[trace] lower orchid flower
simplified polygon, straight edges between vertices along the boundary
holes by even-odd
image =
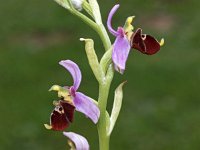
[[[52,86],[50,90],[56,91],[58,92],[58,96],[62,99],[58,101],[54,101],[55,108],[51,114],[50,121],[50,125],[46,124],[45,125],[46,129],[59,130],[63,130],[68,127],[71,122],[73,121],[74,111],[75,110],[80,112],[84,114],[89,118],[96,124],[98,121],[100,115],[100,111],[98,107],[93,101],[90,97],[87,96],[82,93],[77,91],[81,82],[82,77],[81,72],[77,64],[76,64],[70,60],[64,60],[59,62],[59,64],[69,71],[72,76],[74,83],[72,86],[66,86],[62,87],[57,85]]]
[[[131,48],[134,48],[145,54],[150,55],[154,54],[160,50],[160,45],[161,47],[164,43],[164,42],[163,38],[160,43],[153,37],[149,35],[143,34],[142,33],[142,29],[137,29],[135,33],[132,30],[133,28],[131,24],[132,20],[133,17],[129,17],[127,20],[128,27],[127,25],[125,28],[121,27],[118,27],[118,30],[116,31],[112,28],[111,21],[112,23],[112,18],[115,13],[119,7],[119,4],[116,4],[111,10],[108,17],[107,23],[108,29],[112,35],[113,34],[116,38],[116,39],[113,45],[112,59],[116,70],[122,74],[123,74],[124,70],[125,70],[126,62],[128,58],[129,52]],[[131,29],[131,31],[127,31],[126,29]],[[130,35],[131,33],[131,37]]]
[[[71,132],[63,132],[64,136],[68,137],[69,140],[68,143],[71,148],[71,150],[89,150],[89,145],[87,140],[82,136],[78,134]]]

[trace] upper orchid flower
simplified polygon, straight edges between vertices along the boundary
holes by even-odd
[[[45,127],[49,129],[58,130],[63,130],[73,121],[73,117],[74,111],[75,109],[80,112],[84,114],[89,118],[96,124],[98,121],[100,113],[100,111],[98,107],[93,101],[90,97],[87,96],[82,93],[77,91],[81,82],[82,77],[81,72],[77,64],[76,64],[70,60],[64,60],[59,62],[59,64],[69,71],[72,76],[74,82],[72,86],[67,86],[63,87],[56,85],[52,86],[51,90],[57,91],[58,92],[58,96],[62,98],[58,102],[54,102],[55,107],[56,106],[51,115],[50,121],[50,125],[45,124]]]
[[[152,36],[143,34],[141,29],[137,29],[135,33],[131,30],[133,30],[131,23],[133,19],[133,17],[130,17],[128,18],[124,28],[119,26],[116,32],[112,27],[111,22],[112,22],[112,18],[115,13],[119,7],[119,4],[116,4],[111,10],[108,17],[107,23],[108,29],[112,35],[113,34],[116,38],[116,39],[113,45],[112,59],[116,70],[121,73],[123,74],[123,73],[125,69],[127,59],[131,48],[134,48],[145,54],[151,55],[154,54],[160,50],[160,46],[164,44],[164,40],[162,39],[160,43],[154,38]]]
[[[116,38],[116,39],[113,45],[112,59],[114,64],[115,69],[121,73],[123,73],[125,69],[126,61],[127,60],[130,49],[131,48],[130,43],[123,28],[124,27],[118,27],[118,30],[116,31],[112,28],[111,21],[114,14],[117,10],[119,8],[119,4],[116,4],[111,10],[108,17],[107,24],[109,30],[111,34],[113,34]]]

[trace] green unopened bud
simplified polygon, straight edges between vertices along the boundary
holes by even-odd
[[[92,11],[95,21],[98,25],[102,24],[102,22],[100,10],[99,6],[96,0],[88,0],[90,5],[92,9]]]

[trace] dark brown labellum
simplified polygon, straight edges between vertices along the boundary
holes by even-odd
[[[138,28],[135,33],[132,34],[131,39],[131,47],[138,50],[143,53],[148,55],[152,55],[156,53],[160,50],[160,45],[158,41],[153,37],[149,35],[143,34],[142,33],[142,29]]]
[[[52,128],[52,130],[56,130],[61,131],[68,127],[71,122],[73,122],[73,119],[75,107],[71,104],[68,102],[64,100],[59,100],[57,104],[56,105],[56,106],[51,114],[50,120],[50,124]]]

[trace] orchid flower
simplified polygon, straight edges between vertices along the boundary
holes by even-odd
[[[59,64],[69,71],[72,76],[74,82],[72,86],[67,86],[63,87],[56,85],[52,86],[50,90],[50,91],[53,90],[58,92],[58,96],[61,97],[61,100],[54,102],[55,108],[52,113],[50,119],[50,125],[44,124],[47,129],[59,130],[63,130],[69,126],[69,125],[73,120],[74,110],[78,111],[84,114],[89,118],[96,124],[98,121],[100,115],[100,111],[98,107],[93,101],[90,97],[87,96],[82,93],[77,91],[80,85],[82,77],[81,72],[77,64],[76,64],[70,60],[63,60],[59,62]]]
[[[125,69],[127,59],[131,48],[134,48],[145,54],[151,55],[154,54],[160,50],[160,45],[161,47],[164,43],[164,42],[163,38],[160,43],[153,37],[149,35],[142,34],[142,30],[140,28],[136,30],[135,34],[132,30],[133,28],[131,24],[132,20],[132,18],[130,16],[128,20],[127,18],[127,22],[128,26],[124,28],[119,26],[116,32],[112,27],[111,22],[112,22],[112,18],[115,13],[119,7],[119,4],[116,4],[111,10],[108,17],[107,24],[108,29],[110,33],[116,37],[116,39],[113,45],[112,58],[115,67],[115,71],[116,70],[122,74],[124,74],[123,73]],[[130,30],[131,28],[131,31],[127,31],[126,29]],[[131,36],[128,35],[131,34]]]
[[[112,59],[114,64],[115,69],[121,73],[123,74],[123,73],[125,69],[126,61],[128,57],[130,49],[131,48],[130,45],[129,41],[123,28],[124,27],[118,27],[118,30],[116,31],[112,28],[111,21],[113,16],[119,7],[119,4],[116,4],[111,10],[108,17],[107,23],[108,29],[112,35],[113,34],[116,38],[116,39],[113,45]]]
[[[63,132],[64,136],[68,137],[69,141],[68,144],[70,145],[71,149],[72,150],[89,150],[89,145],[87,140],[82,136],[78,134],[71,132]]]

